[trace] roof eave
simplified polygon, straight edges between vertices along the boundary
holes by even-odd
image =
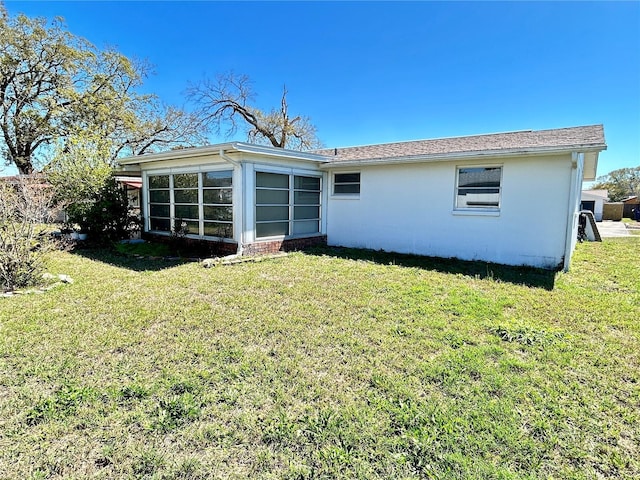
[[[227,150],[233,143],[225,143],[223,144],[211,145],[174,150],[156,153],[146,154],[118,159],[115,162],[121,165],[134,165],[160,161],[190,158],[204,156],[213,154],[217,155],[220,149]]]
[[[234,142],[231,144],[237,152],[250,153],[267,156],[310,161],[321,163],[326,162],[327,157],[322,155],[281,148],[244,143],[245,142]]]
[[[264,156],[309,161],[320,163],[326,162],[327,157],[320,155],[273,147],[250,144],[239,142],[230,142],[226,143],[181,149],[124,158],[115,161],[121,166],[134,165],[169,160],[178,160],[213,155],[217,155],[222,151],[225,153],[249,153]]]

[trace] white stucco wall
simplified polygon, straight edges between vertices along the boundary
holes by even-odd
[[[571,155],[562,157],[506,158],[466,162],[448,162],[385,166],[368,166],[333,171],[361,173],[361,191],[359,197],[340,197],[329,194],[327,232],[329,245],[376,249],[433,256],[487,261],[512,265],[528,265],[553,269],[562,263],[566,246],[567,224],[572,168]],[[461,212],[454,209],[457,166],[503,166],[500,212],[491,214]],[[332,181],[333,175],[329,174],[328,183]]]

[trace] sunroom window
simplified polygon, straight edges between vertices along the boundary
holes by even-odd
[[[320,203],[321,181],[320,177],[261,172],[256,172],[256,208],[255,212],[256,230],[256,237],[260,238],[276,236],[293,236],[320,233]]]
[[[203,221],[204,235],[217,237],[228,238],[233,237],[233,218],[232,195],[232,171],[219,171],[217,172],[207,172],[202,174],[203,214]]]
[[[174,213],[174,229],[179,230],[185,233],[199,235],[199,207],[198,203],[199,181],[199,173],[189,173],[185,174],[177,174],[173,175]]]
[[[457,183],[456,208],[461,209],[469,209],[498,210],[500,207],[502,167],[459,167],[457,170]]]
[[[159,231],[171,231],[171,220],[170,179],[170,175],[155,175],[148,177],[149,197],[149,208],[150,230]]]
[[[185,173],[166,175],[149,175],[148,179],[149,197],[149,230],[154,231],[169,232],[173,230],[181,230],[190,235],[205,236],[224,238],[233,238],[232,177],[232,170],[221,171]]]

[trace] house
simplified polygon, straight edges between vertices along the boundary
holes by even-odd
[[[175,226],[182,228],[188,238],[217,242],[221,252],[249,254],[299,248],[316,243],[389,251],[555,269],[568,268],[577,235],[577,223],[582,182],[595,179],[599,152],[606,149],[602,124],[549,130],[512,132],[301,152],[238,142],[178,150],[120,159],[123,174],[139,173],[142,178],[142,208],[147,234],[168,235]]]
[[[604,204],[608,199],[608,190],[583,190],[581,193],[581,209],[591,211],[594,215],[596,221],[600,222],[603,218],[603,208]]]
[[[640,198],[637,196],[630,196],[622,200],[623,205],[623,217],[626,218],[636,219],[636,211],[640,206]]]

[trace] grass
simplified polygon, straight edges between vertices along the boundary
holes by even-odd
[[[638,478],[640,472],[640,263],[637,258],[640,241],[635,237],[578,244],[571,273],[556,275],[484,265],[329,249],[265,261],[204,269],[199,264],[146,260],[101,251],[54,254],[48,270],[73,276],[75,283],[41,294],[0,299],[0,477],[11,479],[79,478],[236,479],[376,478],[523,478]]]
[[[145,242],[141,243],[118,243],[114,245],[114,249],[118,252],[127,255],[137,255],[147,257],[166,257],[171,256],[171,251],[168,245],[166,244],[150,242]]]

